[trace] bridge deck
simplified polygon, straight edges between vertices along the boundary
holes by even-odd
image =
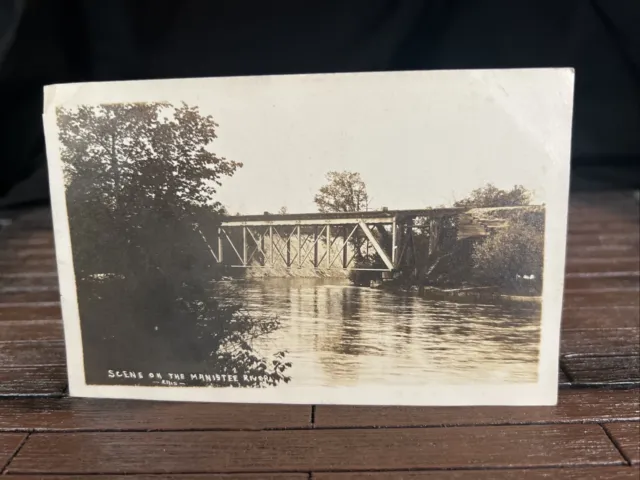
[[[268,214],[234,216],[226,217],[221,226],[262,225],[276,224],[281,225],[301,225],[306,224],[310,225],[323,224],[348,224],[363,221],[371,223],[391,223],[394,219],[422,217],[437,218],[461,213],[468,209],[460,208],[436,208],[430,209],[390,210],[355,212],[325,213]]]

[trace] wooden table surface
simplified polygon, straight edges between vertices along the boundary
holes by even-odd
[[[511,479],[639,479],[640,461],[639,230],[638,203],[631,192],[595,192],[574,194],[571,201],[561,359],[560,398],[558,407],[514,408],[430,408],[193,404],[77,399],[67,398],[64,348],[50,217],[46,209],[5,213],[0,231],[0,469],[7,478],[34,478],[52,474],[64,479],[100,475],[104,478],[135,474],[152,478],[297,479]]]

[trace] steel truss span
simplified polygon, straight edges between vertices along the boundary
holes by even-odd
[[[217,233],[217,248],[210,248],[215,262],[238,268],[283,267],[288,269],[301,268],[329,269],[334,268],[390,272],[417,265],[418,254],[414,240],[414,230],[429,228],[429,252],[435,247],[442,224],[456,217],[463,230],[474,230],[474,235],[486,235],[487,225],[478,225],[477,218],[484,211],[493,210],[532,209],[536,210],[541,207],[504,207],[503,208],[481,209],[446,208],[436,209],[333,213],[320,213],[273,215],[269,214],[227,217],[221,223]],[[373,263],[356,261],[357,257],[375,259]]]

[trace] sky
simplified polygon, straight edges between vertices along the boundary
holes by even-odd
[[[211,148],[217,154],[245,164],[232,178],[224,178],[216,199],[224,204],[231,213],[252,214],[276,211],[285,205],[289,213],[317,212],[313,198],[330,170],[359,172],[367,186],[372,208],[409,209],[450,204],[489,182],[504,189],[520,184],[535,192],[535,202],[544,203],[548,193],[545,188],[558,163],[567,162],[571,113],[572,76],[565,70],[532,70],[411,72],[389,74],[303,75],[201,79],[182,81],[131,82],[100,89],[101,101],[143,101],[164,100],[198,106],[203,114],[211,114],[219,126],[216,139]],[[95,98],[95,87],[78,87],[68,93],[79,104]]]

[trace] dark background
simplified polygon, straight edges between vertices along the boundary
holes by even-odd
[[[49,199],[41,119],[43,85],[69,82],[211,76],[426,69],[528,67],[575,67],[576,73],[574,126],[572,155],[573,189],[638,187],[640,156],[640,0],[396,0],[250,1],[120,0],[98,1],[66,0],[2,0],[0,7],[0,70],[2,117],[0,140],[0,208]]]

